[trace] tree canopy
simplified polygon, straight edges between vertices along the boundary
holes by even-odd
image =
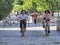
[[[59,3],[60,5],[60,0],[0,0],[0,20],[7,16],[10,12],[19,11],[19,12],[23,9],[27,11],[32,12],[37,11],[38,12],[42,12],[46,9],[50,10],[51,11],[55,11],[60,10],[60,6]]]
[[[14,0],[0,0],[0,20],[7,16],[11,11],[13,7]]]

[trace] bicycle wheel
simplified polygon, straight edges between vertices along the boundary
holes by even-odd
[[[23,27],[21,32],[22,36],[23,37],[24,37],[25,29]]]
[[[50,32],[50,27],[51,26],[47,25],[48,29],[48,35]]]
[[[49,35],[50,31],[50,27],[47,21],[47,35]]]
[[[45,32],[47,36],[49,35],[48,30],[48,22],[46,22],[45,27]]]

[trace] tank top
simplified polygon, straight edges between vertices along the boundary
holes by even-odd
[[[51,18],[50,17],[49,18],[50,14],[44,14],[44,17],[47,19]]]

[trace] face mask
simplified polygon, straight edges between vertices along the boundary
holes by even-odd
[[[23,14],[25,14],[25,11],[23,11]]]

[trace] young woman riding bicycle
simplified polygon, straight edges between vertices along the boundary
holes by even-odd
[[[43,17],[43,29],[45,26],[45,31],[46,35],[49,35],[50,31],[50,14],[49,10],[45,10]],[[48,25],[48,30],[46,26],[46,25]]]
[[[20,15],[19,15],[18,19],[20,23],[20,28],[21,30],[20,31],[22,35],[23,37],[24,35],[25,30],[26,32],[26,22],[28,18],[28,15],[27,15],[25,10],[22,10]]]

